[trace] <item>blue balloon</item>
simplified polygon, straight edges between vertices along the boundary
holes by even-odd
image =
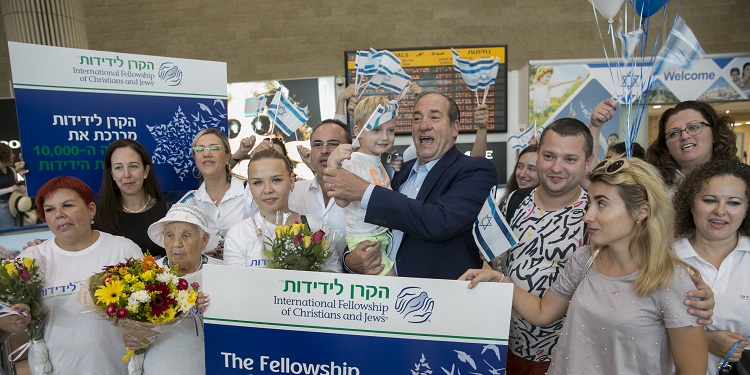
[[[670,0],[631,0],[632,5],[641,18],[647,18],[651,16],[657,12],[667,4]]]

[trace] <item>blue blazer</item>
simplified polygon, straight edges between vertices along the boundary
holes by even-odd
[[[470,157],[463,154],[454,146],[435,164],[426,177],[415,200],[397,191],[407,179],[416,160],[404,164],[402,169],[391,181],[393,190],[375,186],[370,197],[366,212],[365,222],[403,231],[404,235],[396,258],[398,276],[446,279],[456,279],[468,269],[481,267],[482,263],[471,230],[474,223],[492,186],[496,185],[497,173],[493,164],[488,159]]]

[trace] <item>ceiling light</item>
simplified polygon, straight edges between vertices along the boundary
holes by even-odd
[[[750,121],[746,121],[745,124],[750,125]]]
[[[731,112],[728,110],[726,110],[725,113],[728,114]]]
[[[661,105],[655,105],[651,108],[656,109],[658,109],[662,107]]]

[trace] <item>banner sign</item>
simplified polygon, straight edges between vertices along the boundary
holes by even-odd
[[[536,123],[538,127],[545,126],[557,119],[567,117],[577,118],[587,125],[594,106],[606,98],[618,98],[621,105],[630,100],[636,100],[641,94],[639,87],[645,87],[654,70],[650,63],[624,66],[618,70],[614,62],[611,68],[603,59],[583,61],[529,61],[529,124]],[[647,104],[670,104],[688,100],[714,102],[748,100],[750,96],[750,54],[716,55],[697,60],[690,68],[663,72],[654,76]],[[601,147],[605,153],[609,142],[623,142],[625,131],[620,132],[618,126],[620,119],[628,115],[625,111],[616,111],[614,119],[603,126]],[[631,113],[631,119],[637,114]]]
[[[34,195],[39,187],[54,176],[71,175],[80,178],[97,191],[101,183],[104,153],[110,142],[123,138],[135,139],[146,147],[152,157],[161,188],[165,191],[187,190],[197,186],[197,181],[191,174],[194,164],[189,147],[195,134],[208,127],[216,127],[227,132],[226,87],[226,63],[65,48],[8,42],[23,155],[30,173],[26,176],[29,195]]]
[[[404,374],[424,375],[433,374],[504,374],[511,313],[512,284],[482,283],[470,291],[467,282],[425,279],[279,270],[206,265],[203,272],[203,290],[211,296],[211,303],[205,313],[205,340],[206,374],[282,374],[359,375]]]
[[[411,80],[419,85],[423,91],[432,90],[437,91],[454,99],[462,114],[459,127],[459,132],[475,132],[473,114],[477,104],[475,93],[471,91],[463,79],[461,73],[455,70],[451,47],[438,48],[387,49],[401,60],[401,66],[407,74],[411,76]],[[489,89],[485,103],[489,108],[488,132],[507,132],[507,46],[462,46],[454,48],[462,58],[472,59],[499,57],[499,65],[495,82]],[[415,101],[412,95],[406,95],[399,103],[399,115],[396,120],[396,134],[411,134],[411,118]],[[355,83],[355,58],[358,51],[346,51],[345,56],[347,85]],[[389,95],[394,98],[392,92],[384,88],[374,89],[368,88],[363,97],[375,95]],[[478,99],[482,100],[482,92]]]

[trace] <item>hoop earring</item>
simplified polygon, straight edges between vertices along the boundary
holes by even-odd
[[[202,173],[200,171],[197,167],[198,166],[194,166],[192,170],[192,174],[196,180],[202,177]],[[196,175],[196,171],[197,169],[198,173]]]

